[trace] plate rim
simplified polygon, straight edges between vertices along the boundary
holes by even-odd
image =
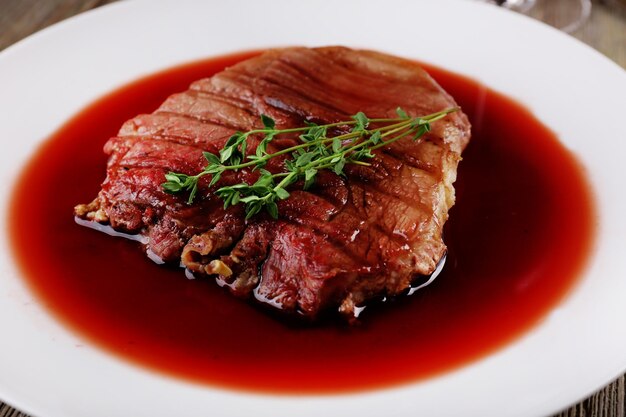
[[[56,24],[12,45],[0,53],[0,71],[4,68],[4,63],[11,60],[13,56],[32,52],[31,49],[40,47],[39,44],[44,43],[51,38],[58,37],[58,33],[71,32],[75,26],[79,28],[90,23],[94,23],[105,18],[106,15],[118,15],[125,10],[144,7],[156,4],[147,0],[138,0],[110,4],[100,8],[89,11]],[[426,381],[399,387],[394,387],[372,393],[329,396],[306,396],[315,402],[320,411],[330,411],[349,407],[357,396],[359,401],[369,406],[373,405],[380,406],[381,395],[383,401],[400,400],[415,392],[416,387],[423,393],[434,390],[427,387],[435,386],[451,379],[466,378],[466,374],[476,368],[472,365]],[[533,21],[526,17],[514,15],[502,10],[495,10],[489,6],[475,4],[471,6],[463,0],[447,0],[439,4],[446,3],[447,7],[457,7],[462,10],[480,10],[490,17],[496,16],[514,25],[532,27],[534,31],[538,31],[542,34],[552,33],[549,37],[558,38],[561,43],[565,40],[568,44],[575,45],[571,48],[586,52],[581,52],[580,56],[587,57],[593,61],[598,62],[597,66],[605,66],[608,72],[619,69],[615,74],[616,79],[621,78],[622,82],[621,87],[626,91],[626,73],[623,69],[603,55],[590,47],[551,28],[547,28],[537,22]],[[298,406],[294,402],[299,402],[292,397],[257,395],[246,393],[225,392],[218,389],[219,396],[241,402],[242,398],[254,398],[255,405],[273,403],[275,399],[287,407],[285,408],[277,407],[277,411],[288,413],[292,407]],[[540,410],[555,412],[577,399],[581,398],[580,394],[583,390],[585,395],[590,394],[596,389],[602,386],[592,383],[574,393],[570,393],[568,403],[563,405],[562,401],[551,402],[549,406],[543,403],[543,408],[536,408]],[[183,397],[195,396],[198,390],[204,391],[208,388],[194,386],[178,381],[168,381],[165,385]],[[0,377],[0,389],[4,398],[11,404],[15,404],[19,408],[37,415],[43,415],[45,410],[39,409],[22,400],[17,396],[5,395],[6,387],[2,387],[2,381]],[[598,380],[602,379],[605,383],[626,371],[626,358],[621,362],[621,368],[612,373],[594,378]],[[509,346],[481,361],[490,362],[499,361],[509,350]],[[52,333],[60,332],[60,334],[66,334],[66,326],[62,325],[53,329]],[[522,343],[526,343],[537,336],[533,334],[522,336]],[[193,1],[178,2],[184,7],[191,7],[195,5]],[[90,353],[94,358],[104,359],[96,347],[96,351]],[[72,341],[81,340],[78,335],[65,335]],[[173,4],[173,1],[160,1],[157,5],[166,5]],[[34,319],[40,323],[47,322],[43,316]],[[137,78],[142,74],[139,69],[131,78]],[[314,2],[316,5],[330,3],[319,0]],[[144,370],[140,372],[144,377],[148,377],[149,373]],[[33,316],[41,315],[42,311],[29,313]],[[133,374],[138,370],[134,369],[131,371],[127,370],[129,374]],[[431,2],[427,7],[436,8],[442,6],[433,6]],[[237,4],[248,4],[244,1],[236,1]],[[417,2],[422,6],[426,6],[427,2]],[[6,221],[6,216],[4,211],[2,223]],[[110,91],[111,87],[104,87],[103,90]],[[83,106],[78,103],[75,107],[79,109]],[[486,84],[492,86],[485,80],[480,80]],[[1,204],[6,205],[6,197]],[[111,355],[104,354],[109,360]],[[401,0],[393,4],[402,4]],[[579,286],[588,283],[583,281]],[[9,170],[10,175],[16,173]],[[106,364],[110,365],[109,361],[105,360]],[[53,410],[52,413],[46,415],[55,415]],[[6,268],[3,264],[3,273]],[[576,288],[575,293],[581,290]],[[4,103],[0,98],[0,104]],[[19,289],[13,288],[13,290],[19,291]],[[572,60],[576,62],[578,58]],[[31,149],[25,153],[30,153]],[[612,65],[613,70],[609,69]],[[457,70],[452,68],[453,72]],[[620,86],[618,82],[618,91]],[[167,67],[171,66],[170,62]]]

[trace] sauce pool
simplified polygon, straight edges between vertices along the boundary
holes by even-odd
[[[352,326],[330,321],[310,327],[286,323],[227,293],[211,279],[187,280],[182,269],[159,266],[148,260],[136,242],[109,236],[78,225],[73,220],[73,206],[91,201],[105,176],[106,160],[102,147],[128,118],[154,111],[169,94],[185,90],[192,81],[211,75],[256,53],[251,52],[206,60],[170,69],[134,82],[98,100],[72,119],[40,147],[18,181],[10,210],[11,239],[15,256],[30,287],[55,316],[93,343],[126,360],[164,374],[223,388],[289,394],[335,393],[382,388],[423,379],[470,363],[510,343],[539,323],[575,285],[589,255],[593,239],[593,206],[590,192],[578,162],[538,120],[519,104],[469,79],[427,65],[429,72],[456,100],[473,123],[473,137],[463,156],[456,183],[457,201],[446,224],[444,238],[449,250],[446,266],[434,283],[408,297],[365,310],[360,325]]]

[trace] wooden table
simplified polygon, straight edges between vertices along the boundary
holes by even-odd
[[[117,0],[0,0],[0,50],[41,29],[76,14],[116,1]],[[593,47],[626,69],[626,9],[616,9],[599,1],[594,3],[591,17],[588,22],[572,35]],[[624,375],[589,398],[562,412],[554,417],[626,417],[625,409],[626,377]],[[549,23],[559,22],[562,17],[553,13],[548,6],[551,0],[537,0],[537,4],[531,12],[532,16]],[[0,417],[26,417],[28,416],[5,404],[0,401]]]

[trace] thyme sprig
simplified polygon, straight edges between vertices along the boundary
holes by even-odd
[[[209,186],[216,185],[225,171],[251,168],[260,172],[258,180],[253,184],[242,183],[219,188],[215,192],[224,202],[224,209],[241,203],[245,204],[246,220],[265,209],[274,219],[278,217],[277,201],[287,199],[290,195],[286,188],[299,181],[303,181],[303,189],[307,190],[313,185],[319,170],[329,170],[343,177],[345,164],[371,165],[366,161],[375,157],[373,151],[406,137],[416,141],[432,129],[430,124],[459,109],[452,108],[420,117],[410,117],[403,109],[397,108],[397,118],[384,118],[370,119],[362,112],[355,114],[347,121],[321,125],[309,123],[302,127],[277,130],[273,119],[265,115],[260,115],[264,128],[234,133],[219,152],[219,156],[208,152],[203,153],[207,163],[206,167],[196,175],[169,172],[164,176],[167,181],[162,184],[164,191],[174,194],[189,191],[188,204],[192,203],[198,191],[198,180],[207,174],[212,176]],[[300,144],[271,153],[267,153],[267,146],[278,135],[299,134]],[[284,172],[272,173],[264,169],[269,159],[288,154],[291,158],[284,161]],[[247,154],[248,138],[252,135],[263,135],[253,154]],[[349,132],[333,136],[328,134],[330,129],[350,126]],[[378,126],[370,129],[370,125]]]

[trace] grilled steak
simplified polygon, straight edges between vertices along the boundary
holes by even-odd
[[[198,196],[192,205],[186,203],[187,195],[170,195],[163,191],[164,174],[171,171],[194,175],[207,165],[201,151],[217,153],[233,133],[262,127],[259,117],[263,113],[275,119],[277,128],[299,127],[307,120],[322,124],[345,120],[360,110],[372,118],[396,117],[395,110],[400,105],[409,115],[427,115],[456,105],[454,101],[418,64],[385,54],[334,47],[310,49],[298,48],[272,50],[191,85],[190,89],[167,99],[155,113],[138,116],[124,124],[116,137],[109,140],[103,149],[109,157],[106,178],[95,201],[75,207],[75,214],[82,219],[110,225],[115,230],[142,236],[148,256],[181,264],[196,275],[211,275],[236,295],[253,298],[276,308],[314,318],[323,310],[335,308],[349,317],[372,298],[402,294],[417,277],[431,274],[446,251],[441,232],[454,200],[453,184],[460,155],[469,140],[470,126],[465,115],[458,111],[435,123],[422,141],[401,140],[377,151],[371,166],[347,165],[345,178],[321,170],[314,186],[306,192],[292,186],[290,198],[279,202],[280,217],[277,221],[262,213],[246,221],[241,204],[224,210],[222,201],[212,193],[217,187],[243,182],[254,183],[260,174],[247,170],[225,173],[217,186],[209,187],[209,177],[202,178]],[[295,145],[298,137],[280,136],[269,145],[268,152]],[[266,168],[275,172],[282,169],[282,159],[272,159]]]

